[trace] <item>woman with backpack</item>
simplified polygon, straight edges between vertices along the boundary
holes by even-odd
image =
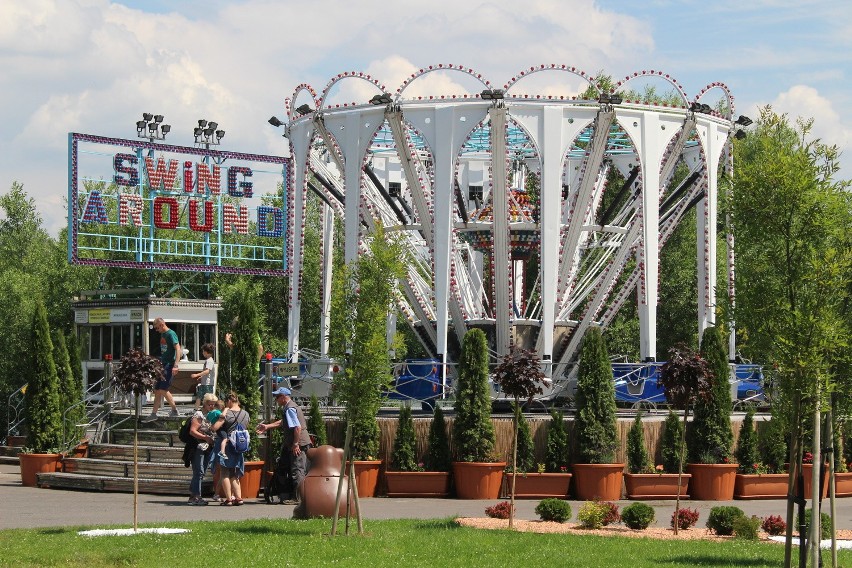
[[[227,506],[238,506],[244,504],[241,496],[240,479],[244,473],[244,455],[229,442],[226,446],[226,458],[216,465],[220,470],[220,484],[218,494],[225,499],[219,504]],[[245,430],[250,422],[250,415],[241,408],[238,395],[231,391],[225,399],[226,409],[222,415],[213,426],[214,432],[224,428],[226,432],[232,432],[240,424]]]
[[[214,439],[212,435],[211,424],[208,420],[205,413],[213,409],[218,400],[215,394],[208,393],[203,396],[201,409],[196,411],[193,416],[188,419],[189,425],[187,430],[188,438],[186,442],[185,453],[189,453],[189,458],[192,469],[192,476],[190,484],[190,497],[187,505],[207,505],[208,503],[202,496],[202,481],[209,464],[212,451],[211,445]]]

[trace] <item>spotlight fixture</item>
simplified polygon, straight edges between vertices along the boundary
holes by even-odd
[[[284,123],[279,119],[275,116],[272,116],[268,121],[269,124],[276,128],[282,126]]]
[[[708,104],[702,103],[701,106],[701,112],[707,114],[711,113],[712,112],[712,108]]]
[[[308,104],[302,104],[302,105],[296,108],[296,112],[300,115],[304,115],[308,114],[313,111],[312,110]]]
[[[171,130],[171,126],[167,124],[162,124],[164,118],[163,115],[155,115],[152,113],[142,113],[142,120],[136,121],[137,137],[149,139],[152,143],[156,140],[164,140],[166,136]]]
[[[735,138],[739,140],[745,139],[747,135],[745,131],[743,130],[737,130],[735,134]]]
[[[744,115],[740,115],[736,121],[734,122],[737,124],[743,126],[748,126],[752,124],[754,122],[750,118]]]
[[[391,104],[392,100],[391,96],[387,93],[380,93],[382,94],[377,94],[372,97],[369,102],[374,105],[386,105]]]
[[[694,101],[690,103],[689,110],[694,113],[695,112],[701,112],[701,104],[697,102]]]
[[[480,94],[481,98],[485,100],[499,100],[504,99],[504,91],[500,89],[484,89]]]
[[[217,130],[218,123],[213,121],[208,121],[204,119],[198,119],[198,126],[193,129],[193,133],[196,144],[204,145],[205,148],[209,149],[211,145],[217,145],[221,143],[221,139],[225,136],[225,131],[220,129]]]

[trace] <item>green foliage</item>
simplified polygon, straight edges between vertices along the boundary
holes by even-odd
[[[53,347],[45,308],[42,302],[37,302],[30,326],[31,332],[26,364],[21,370],[28,385],[25,394],[25,421],[28,429],[27,448],[33,453],[56,453],[61,445],[61,436],[62,430],[60,404],[60,386],[53,355]]]
[[[623,509],[621,513],[621,518],[625,525],[634,530],[645,530],[655,519],[655,511],[653,507],[644,503],[638,502],[634,502]]]
[[[488,355],[486,337],[483,331],[473,328],[465,334],[462,344],[458,373],[455,407],[456,416],[453,425],[453,438],[456,460],[464,462],[488,462],[494,460],[495,434],[490,415],[491,403],[488,388]]]
[[[583,503],[578,513],[578,521],[581,528],[590,529],[598,529],[604,526],[604,521],[608,513],[608,506],[601,502],[595,501],[588,501]]]
[[[701,343],[701,355],[707,361],[712,373],[708,396],[698,398],[695,403],[695,413],[693,421],[687,431],[689,462],[694,463],[723,463],[730,458],[733,441],[733,434],[730,423],[732,404],[729,379],[729,367],[719,330],[715,327],[708,327],[703,333]]]
[[[441,472],[450,471],[451,467],[451,459],[445,418],[442,408],[436,404],[434,409],[433,416],[428,435],[428,446],[425,463],[426,471],[437,471]]]
[[[681,444],[683,432],[683,424],[678,416],[671,410],[665,419],[661,442],[661,456],[664,472],[670,474],[678,473],[681,467],[685,462],[684,458],[685,450]]]
[[[231,328],[233,346],[231,350],[231,382],[234,392],[238,395],[241,408],[245,410],[251,418],[249,430],[253,431],[260,417],[260,392],[258,388],[258,381],[260,374],[260,326],[257,308],[257,297],[254,288],[243,282],[239,283],[231,300],[231,307],[235,315]],[[245,455],[245,460],[254,460],[258,458],[259,442],[258,436],[251,436],[251,448]]]
[[[521,408],[517,406],[513,406],[514,412],[514,418],[517,422],[518,427],[517,436],[517,444],[516,469],[519,474],[527,473],[536,471],[535,448],[528,422],[522,413]],[[505,470],[510,473],[512,468],[510,463]]]
[[[344,374],[334,384],[334,396],[345,404],[344,417],[352,427],[352,453],[356,459],[375,459],[379,449],[379,431],[376,419],[381,402],[381,391],[389,385],[392,379],[386,334],[386,323],[396,294],[398,279],[403,278],[405,253],[399,240],[390,238],[379,224],[369,244],[369,251],[347,268],[347,282],[338,306],[342,312],[340,323],[346,344],[352,349]]]
[[[750,474],[757,473],[755,466],[761,461],[758,449],[758,438],[757,433],[754,428],[754,416],[755,412],[753,407],[749,407],[741,426],[736,448],[735,455],[738,465],[739,463],[738,472],[745,474]]]
[[[823,541],[831,538],[833,530],[833,525],[831,517],[826,513],[822,512],[820,515],[820,537]],[[812,517],[812,509],[805,509],[805,533],[809,536]]]
[[[849,227],[852,222],[848,181],[834,181],[840,167],[838,147],[827,145],[812,137],[813,120],[798,120],[794,125],[786,115],[775,114],[769,106],[762,108],[750,135],[734,144],[735,174],[730,206],[737,242],[737,300],[735,317],[742,351],[749,357],[758,357],[777,365],[773,409],[779,413],[796,442],[801,442],[815,404],[827,404],[827,392],[836,391],[848,411],[851,374],[849,342],[852,331],[851,302],[852,250]]]
[[[82,384],[77,382],[71,366],[71,362],[64,334],[59,330],[55,330],[52,337],[54,349],[54,360],[57,370],[60,392],[60,411],[63,417],[63,443],[78,442],[85,433],[84,429],[76,425],[83,423],[85,416],[85,408],[83,404]]]
[[[783,419],[779,416],[773,416],[771,420],[765,423],[758,437],[758,447],[761,462],[769,469],[770,473],[782,473],[785,467],[784,465],[788,458],[789,451],[785,438],[785,428],[783,424]]]
[[[570,462],[569,454],[570,452],[568,435],[565,424],[563,413],[555,408],[552,408],[550,412],[551,418],[547,432],[545,462],[546,471],[552,473],[560,473],[567,472],[567,468]]]
[[[391,460],[393,467],[396,471],[406,472],[417,471],[418,467],[416,457],[415,434],[410,405],[402,405],[399,410],[398,425],[391,454]]]
[[[734,531],[734,523],[736,519],[745,517],[744,511],[738,507],[734,506],[717,506],[712,507],[706,522],[706,527],[718,535],[732,535]]]
[[[546,521],[563,523],[569,520],[571,516],[571,508],[569,503],[561,499],[555,498],[546,498],[539,502],[534,511],[539,516],[542,521]]]
[[[615,458],[615,451],[618,446],[615,395],[611,366],[599,328],[591,327],[584,337],[580,355],[576,400],[575,428],[577,455],[577,463],[589,463],[593,464],[612,463]]]
[[[627,435],[626,447],[628,471],[634,474],[645,473],[652,468],[652,463],[645,445],[644,430],[641,410],[636,415]]]
[[[328,442],[325,420],[320,408],[319,402],[315,394],[310,397],[309,412],[307,419],[307,425],[309,432],[315,436],[317,446],[326,445]]]
[[[751,516],[749,517],[744,515],[735,519],[733,523],[733,533],[737,539],[754,540],[759,540],[759,530],[761,526],[761,519],[756,516]]]

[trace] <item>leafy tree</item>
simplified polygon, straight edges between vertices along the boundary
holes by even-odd
[[[647,473],[652,467],[652,463],[645,445],[644,430],[641,411],[636,414],[633,424],[628,432],[626,444],[627,448],[627,462],[628,471],[633,474]]]
[[[552,473],[565,473],[570,462],[569,453],[570,455],[568,435],[565,425],[563,413],[555,408],[552,408],[550,414],[551,418],[547,434],[547,444],[545,460],[546,471]]]
[[[450,471],[451,465],[451,459],[445,419],[441,406],[435,405],[433,416],[428,435],[428,446],[425,463],[426,471],[434,471],[443,472]]]
[[[736,448],[735,455],[738,465],[739,463],[738,472],[745,474],[752,474],[757,473],[755,465],[761,461],[758,446],[758,440],[757,433],[754,428],[754,416],[755,412],[753,407],[749,407],[741,426]]]
[[[612,370],[602,337],[600,329],[595,327],[589,329],[584,338],[580,354],[576,399],[575,431],[577,452],[577,463],[602,464],[613,463],[618,445],[615,397]]]
[[[312,394],[310,399],[309,412],[307,420],[308,431],[315,436],[317,446],[326,445],[328,442],[325,421],[324,417],[321,411],[318,399],[315,394]]]
[[[400,241],[390,238],[379,225],[372,236],[368,248],[368,253],[363,255],[347,269],[348,283],[338,304],[342,314],[341,326],[346,342],[351,351],[344,375],[334,383],[334,396],[345,404],[344,417],[352,427],[352,455],[357,459],[376,459],[379,447],[379,431],[376,418],[381,402],[381,392],[392,380],[386,334],[386,324],[397,289],[398,279],[404,276],[403,251]]]
[[[704,332],[701,343],[701,356],[707,362],[711,372],[709,379],[710,388],[706,396],[698,397],[695,402],[695,413],[693,421],[687,430],[688,442],[688,455],[691,463],[724,463],[730,458],[733,441],[733,434],[730,423],[730,419],[732,404],[729,379],[729,366],[718,328],[709,326]]]
[[[241,407],[251,416],[252,426],[248,429],[253,430],[253,424],[259,420],[260,400],[260,392],[258,388],[258,382],[260,375],[260,349],[259,320],[256,307],[257,299],[253,289],[247,286],[243,286],[244,293],[235,294],[233,307],[236,314],[232,327],[232,340],[234,345],[231,351],[232,388],[239,397]],[[258,448],[258,437],[251,436],[251,449],[246,454],[246,460],[256,459]]]
[[[684,427],[676,413],[672,410],[670,410],[665,420],[660,444],[661,448],[661,457],[664,472],[669,474],[682,473],[684,458],[684,449],[682,443]]]
[[[60,411],[63,416],[63,443],[79,441],[84,433],[83,429],[77,425],[83,423],[85,416],[85,407],[81,403],[83,399],[82,384],[77,382],[75,374],[71,366],[71,359],[68,351],[64,334],[59,330],[55,330],[53,334],[54,360],[57,369],[60,392]]]
[[[27,446],[32,453],[57,453],[61,445],[62,426],[61,421],[59,381],[53,356],[53,347],[45,308],[42,302],[37,302],[31,323],[30,348],[27,353],[27,365],[21,370],[27,383],[25,398],[25,418],[28,431]]]
[[[457,461],[468,462],[492,462],[495,445],[495,434],[490,415],[491,403],[488,388],[488,355],[486,337],[482,330],[475,328],[468,331],[463,339],[459,364],[455,405],[456,416],[453,425],[453,439]]]
[[[391,454],[391,461],[395,470],[403,472],[417,471],[416,450],[416,443],[413,419],[412,418],[411,409],[409,405],[402,405],[399,412],[397,432],[394,441]]]

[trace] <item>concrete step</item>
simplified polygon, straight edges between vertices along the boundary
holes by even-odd
[[[147,446],[155,446],[178,447],[182,450],[185,443],[179,440],[178,435],[179,425],[176,425],[174,429],[152,429],[138,430],[138,443]],[[134,429],[113,429],[111,432],[111,441],[113,444],[133,446],[134,437]]]
[[[63,472],[37,474],[37,483],[40,488],[73,489],[92,491],[133,493],[134,481],[132,477],[110,476],[103,476]],[[140,475],[138,482],[138,492],[148,494],[187,495],[189,480],[147,478]],[[202,494],[206,496],[213,495],[213,483],[212,478],[208,476],[202,482]]]
[[[182,463],[183,443],[179,446],[156,446],[140,445],[137,449],[138,462],[175,463]],[[127,461],[132,462],[134,453],[133,445],[113,444],[97,444],[89,446],[87,458],[92,458],[104,460]]]
[[[110,459],[82,458],[67,458],[62,461],[63,472],[70,473],[85,474],[106,477],[123,477],[132,478],[134,474],[134,465],[132,461],[121,461]],[[179,480],[187,484],[192,475],[191,468],[185,467],[182,462],[162,463],[139,461],[138,466],[139,476],[152,479]]]

